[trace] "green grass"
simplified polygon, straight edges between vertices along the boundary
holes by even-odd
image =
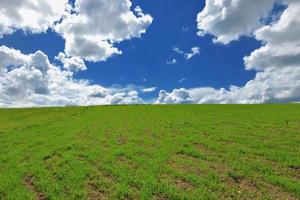
[[[0,109],[0,199],[22,199],[178,199],[300,199],[300,105],[292,104],[290,105],[185,105],[163,106],[117,106],[28,109]]]

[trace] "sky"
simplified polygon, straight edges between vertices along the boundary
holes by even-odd
[[[19,0],[9,1],[5,0],[0,2],[0,107],[23,107],[124,104],[136,104],[151,103],[155,104],[216,103],[283,103],[300,102],[300,20],[297,14],[300,10],[300,2],[296,0],[263,0],[254,4],[251,0],[238,1],[234,0],[191,0],[187,1],[177,0],[152,1],[134,0],[76,0],[72,1],[64,0]]]

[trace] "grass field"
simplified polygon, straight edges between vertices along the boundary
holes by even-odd
[[[22,109],[0,110],[0,199],[22,200],[27,199],[144,199],[300,199],[300,105],[292,104],[290,105],[185,105],[163,106],[119,106]]]

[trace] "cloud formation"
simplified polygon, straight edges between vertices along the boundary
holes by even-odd
[[[175,65],[177,62],[177,60],[173,58],[172,60],[169,60],[165,63],[168,65]]]
[[[256,39],[261,41],[265,44],[262,47],[252,52],[250,56],[244,58],[246,67],[246,69],[264,70],[264,69],[272,67],[274,68],[293,67],[300,67],[300,19],[298,15],[300,8],[300,2],[295,0],[289,0],[287,9],[283,12],[279,21],[274,23],[270,25],[267,25],[255,31],[254,34]]]
[[[76,0],[74,5],[67,0],[54,0],[50,1],[42,0],[0,0],[0,38],[6,35],[14,33],[17,30],[21,30],[27,33],[40,33],[45,32],[49,29],[54,30],[65,39],[65,48],[64,52],[59,53],[56,59],[62,63],[63,67],[57,66],[49,62],[47,55],[43,51],[38,51],[32,54],[24,54],[17,50],[4,46],[0,46],[0,107],[20,107],[43,106],[86,105],[113,104],[140,104],[144,101],[138,96],[139,92],[150,92],[150,89],[136,88],[105,88],[99,85],[93,84],[86,80],[78,80],[74,78],[74,74],[79,71],[83,71],[87,69],[84,61],[90,61],[94,62],[103,61],[115,54],[122,54],[121,50],[117,49],[114,45],[128,39],[141,37],[153,20],[151,16],[144,14],[140,7],[132,8],[132,4],[130,0]]]
[[[193,57],[200,54],[200,47],[192,47],[190,51],[191,52],[186,52],[182,51],[179,47],[173,47],[173,51],[174,51],[179,54],[183,55],[186,60],[190,60]]]
[[[50,0],[52,1],[44,0],[40,0],[36,1],[30,0],[0,0],[0,39],[3,35],[12,34],[16,30],[20,29],[32,33],[38,33],[45,32],[49,28],[54,26],[55,22],[59,21],[64,14],[68,6],[68,0]]]
[[[140,90],[144,93],[151,93],[156,91],[157,89],[157,87],[151,87],[149,88],[144,88]]]
[[[156,102],[154,103],[159,104],[184,104],[191,103],[193,102],[191,97],[190,96],[189,91],[183,88],[179,89],[175,89],[170,93],[166,92],[165,90],[161,90],[159,93],[159,96]]]
[[[189,60],[196,55],[199,55],[200,53],[200,48],[198,47],[193,47],[192,49],[191,47],[191,52],[190,53],[186,53],[184,54],[186,59]]]
[[[268,25],[262,25],[261,17],[267,16],[275,1],[266,0],[253,3],[252,0],[237,1],[229,0],[207,0],[205,8],[200,13],[197,19],[201,33],[207,33],[215,35],[215,41],[225,44],[237,39],[242,35],[252,35],[258,40],[262,42],[263,46],[244,57],[245,67],[246,70],[257,70],[255,78],[247,83],[244,87],[231,86],[228,90],[223,88],[219,89],[215,89],[210,87],[202,88],[180,89],[180,93],[185,95],[178,95],[178,89],[174,89],[171,93],[162,90],[157,101],[159,103],[180,103],[184,102],[201,103],[263,103],[274,102],[272,103],[296,102],[300,102],[300,18],[297,16],[300,9],[300,2],[297,0],[286,0],[282,1],[287,7],[279,18]]]
[[[153,20],[151,16],[144,14],[140,7],[136,7],[133,11],[131,10],[132,2],[128,0],[76,0],[74,7],[67,13],[62,22],[56,25],[55,29],[65,40],[65,54],[69,57],[78,57],[88,61],[96,62],[105,60],[113,55],[122,53],[122,51],[116,48],[113,44],[129,39],[139,37],[144,33]]]
[[[74,5],[67,0],[21,0],[0,0],[0,6],[1,10],[0,15],[0,38],[6,35],[11,34],[17,30],[22,30],[28,33],[38,33],[45,32],[50,28],[60,34],[65,40],[65,52],[66,57],[63,61],[67,62],[65,67],[74,67],[74,62],[78,63],[79,59],[95,62],[104,61],[113,55],[117,55],[123,52],[114,46],[116,43],[133,38],[139,38],[146,30],[152,22],[152,17],[143,13],[142,9],[138,6],[132,9],[132,2],[129,0],[76,0]],[[80,70],[84,66],[81,64]]]
[[[77,80],[73,78],[74,73],[70,71],[61,69],[61,68],[50,63],[47,56],[43,52],[39,51],[32,54],[26,55],[17,50],[4,46],[0,46],[0,107],[22,107],[45,106],[85,105],[116,104],[140,104],[144,101],[138,96],[138,92],[133,90],[109,88],[105,88],[99,85],[92,84],[86,80]]]
[[[81,58],[77,57],[67,57],[64,53],[60,52],[57,57],[54,58],[58,60],[62,63],[64,68],[70,71],[74,71],[76,72],[81,71],[85,71],[87,68],[84,62]]]
[[[139,97],[139,93],[148,93],[156,91],[156,87],[148,88],[131,86],[106,88],[85,80],[74,79],[75,72],[87,70],[84,61],[104,61],[113,55],[122,53],[115,45],[122,41],[141,36],[152,22],[152,16],[143,13],[140,7],[132,8],[132,3],[128,0],[76,0],[74,5],[70,5],[67,0],[54,0],[50,2],[43,0],[38,1],[28,0],[1,0],[0,5],[0,38],[17,30],[22,30],[28,33],[39,33],[44,32],[51,28],[61,35],[65,40],[65,48],[64,52],[59,53],[56,59],[62,63],[62,68],[50,62],[46,54],[40,51],[30,54],[24,54],[18,50],[4,46],[0,46],[0,107],[64,106],[69,105],[130,104],[140,104],[145,102]],[[256,77],[241,87],[231,85],[229,89],[217,89],[209,87],[193,88],[189,89],[181,88],[169,92],[161,90],[155,103],[163,104],[182,103],[257,103],[280,102],[300,102],[300,19],[298,15],[300,8],[300,0],[265,0],[254,3],[250,0],[237,1],[233,0],[206,0],[206,6],[199,14],[197,19],[199,31],[198,35],[209,34],[214,35],[214,41],[226,45],[242,36],[249,36],[261,41],[262,46],[244,57],[245,69],[257,71]],[[188,59],[200,53],[200,49],[196,47],[192,48],[190,52],[185,52],[174,46],[174,51]],[[272,17],[271,11],[275,2],[285,4],[287,8],[277,17]],[[274,20],[265,25],[265,17]]]
[[[198,35],[211,34],[215,37],[215,42],[219,42],[225,44],[227,44],[234,40],[238,40],[240,36],[245,35],[251,35],[253,31],[260,27],[264,25],[261,19],[266,18],[269,14],[272,9],[273,5],[277,0],[262,0],[254,2],[250,0],[206,0],[206,5],[204,9],[199,13],[197,18],[199,33],[198,31]]]

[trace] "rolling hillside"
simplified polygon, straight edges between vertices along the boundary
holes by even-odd
[[[290,105],[180,105],[158,106],[115,106],[15,109],[0,109],[0,200],[39,199],[167,199],[300,199],[300,105],[292,104]]]

